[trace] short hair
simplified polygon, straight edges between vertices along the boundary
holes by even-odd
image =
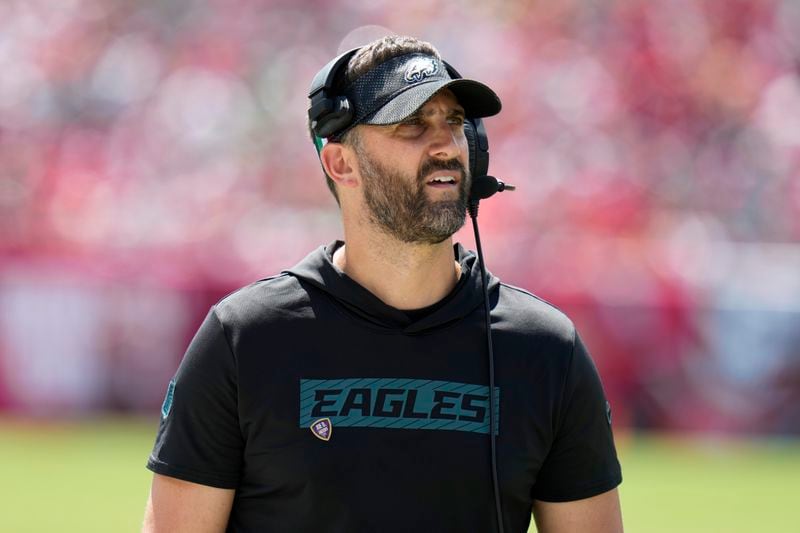
[[[337,94],[341,94],[346,86],[363,74],[380,64],[395,57],[411,53],[424,53],[441,59],[439,52],[430,43],[407,36],[389,35],[373,41],[359,49],[349,61],[343,75],[338,76],[334,83],[334,90]],[[350,146],[359,147],[359,141],[357,126],[348,130],[335,141]],[[338,205],[339,199],[335,184],[331,178],[325,173],[326,182]],[[309,118],[308,128],[312,141],[316,141],[316,137],[311,127],[311,123]]]

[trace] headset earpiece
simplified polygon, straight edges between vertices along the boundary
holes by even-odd
[[[336,95],[334,91],[334,86],[344,72],[344,68],[352,57],[359,49],[355,48],[336,57],[323,67],[314,78],[309,89],[310,106],[308,112],[311,128],[315,136],[322,138],[327,138],[345,129],[353,121],[353,107],[346,96]]]
[[[467,140],[469,151],[469,163],[470,173],[473,178],[487,175],[489,162],[488,141],[481,119],[466,119],[464,126],[464,132]]]
[[[347,97],[343,96],[337,96],[333,98],[326,98],[319,103],[319,110],[318,118],[311,122],[312,128],[318,137],[327,138],[339,131],[345,129],[351,122],[353,118],[353,110]]]

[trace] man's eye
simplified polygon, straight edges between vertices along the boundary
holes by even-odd
[[[398,133],[405,136],[417,136],[422,135],[425,131],[425,125],[423,121],[419,120],[409,120],[399,123]]]

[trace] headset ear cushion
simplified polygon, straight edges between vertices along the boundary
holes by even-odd
[[[479,142],[477,138],[478,134],[476,126],[472,119],[466,119],[464,126],[464,132],[468,144],[469,154],[469,161],[470,173],[473,178],[477,176],[485,176],[488,172],[488,151],[481,150],[479,146]]]
[[[318,137],[327,138],[342,130],[346,129],[350,124],[353,118],[353,111],[349,101],[346,96],[338,96],[329,101],[332,110],[324,114],[317,119],[314,126],[314,132]]]
[[[470,120],[466,120],[464,124],[464,131],[468,146],[470,175],[475,176],[475,167],[476,135],[474,127]]]

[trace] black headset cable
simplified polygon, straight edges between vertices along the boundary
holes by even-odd
[[[497,466],[496,435],[496,410],[494,358],[491,325],[490,306],[488,292],[488,282],[477,221],[479,201],[503,190],[514,190],[514,186],[505,183],[490,176],[475,177],[469,202],[468,210],[472,223],[481,274],[484,307],[485,325],[488,353],[489,395],[489,425],[492,478],[493,490],[497,519],[498,533],[504,533],[504,524]]]

